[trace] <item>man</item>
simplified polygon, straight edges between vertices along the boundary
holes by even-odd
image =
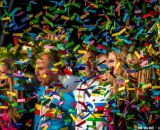
[[[96,68],[95,70],[96,64],[95,65],[96,58],[94,52],[90,50],[89,50],[79,59],[78,63],[81,64],[78,66],[84,66],[83,70],[80,70],[79,73],[81,73],[81,81],[78,86],[77,88],[78,89],[74,91],[75,97],[77,101],[77,115],[76,126],[76,130],[86,130],[84,129],[92,130],[96,129],[103,130],[104,127],[103,112],[107,97],[100,93],[105,89],[107,92],[107,90],[104,86],[103,89],[98,85],[100,85],[99,82],[96,77]]]
[[[44,52],[39,54],[37,59],[36,60],[36,75],[39,82],[41,86],[39,87],[37,92],[38,104],[36,104],[35,119],[34,130],[39,130],[45,128],[48,130],[59,130],[63,128],[69,129],[67,128],[71,127],[72,122],[69,114],[73,114],[75,112],[74,107],[74,97],[73,97],[71,92],[66,89],[64,89],[63,85],[59,82],[58,76],[60,72],[60,67],[54,66],[54,68],[52,68],[52,62],[57,63],[55,62],[59,62],[59,58],[57,56],[56,52],[52,53],[48,53]]]

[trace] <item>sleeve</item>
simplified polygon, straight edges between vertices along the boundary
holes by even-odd
[[[64,101],[64,104],[63,102],[62,107],[67,113],[72,114],[76,114],[76,111],[75,106],[76,102],[74,96],[72,92],[64,92],[62,95],[62,97]]]

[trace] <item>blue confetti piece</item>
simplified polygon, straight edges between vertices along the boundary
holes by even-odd
[[[123,18],[123,22],[126,22],[127,16],[128,18],[128,13],[126,13]]]
[[[114,47],[110,48],[117,53],[120,53],[120,49]]]
[[[28,58],[31,58],[31,50],[28,48],[27,47]]]

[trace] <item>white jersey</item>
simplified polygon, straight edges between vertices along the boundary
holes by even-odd
[[[79,84],[77,88],[74,92],[75,97],[77,102],[77,116],[80,117],[81,120],[78,120],[76,123],[76,130],[93,130],[97,129],[99,130],[103,130],[103,111],[108,98],[110,94],[110,85],[103,87],[105,86],[99,86],[99,82],[97,81],[93,81],[93,79],[89,79],[86,84]]]

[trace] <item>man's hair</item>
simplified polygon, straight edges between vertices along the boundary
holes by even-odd
[[[55,63],[59,61],[59,58],[57,54],[59,54],[55,51],[51,52],[47,52],[43,51],[43,52],[37,54],[36,59],[42,58],[40,57],[43,55],[47,55],[50,61],[51,64],[52,62]]]
[[[55,64],[53,63],[56,63],[60,61],[60,57],[59,59],[57,51],[47,52],[43,51],[43,52],[37,54],[36,60],[39,59],[41,59],[41,56],[46,55],[48,56],[49,62],[49,66],[53,66]],[[54,66],[55,67],[60,71],[61,71],[61,65],[56,65],[58,66]]]

